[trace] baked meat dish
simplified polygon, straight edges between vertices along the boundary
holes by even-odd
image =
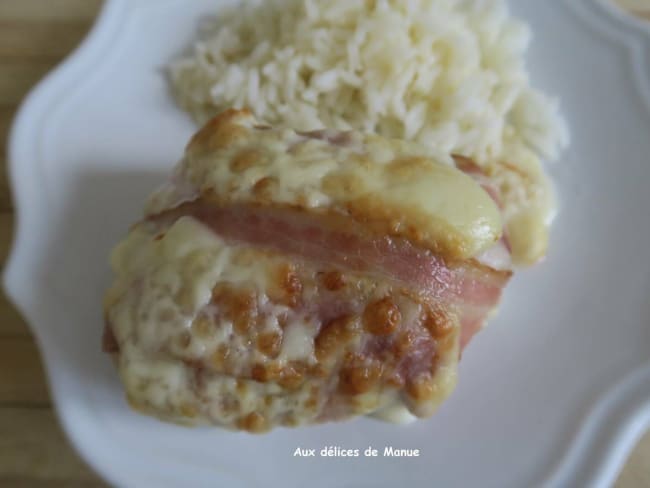
[[[472,160],[434,152],[417,144],[349,131],[324,130],[308,132],[265,126],[246,110],[229,110],[214,118],[194,136],[168,184],[151,196],[143,219],[134,225],[110,257],[115,279],[105,298],[104,350],[112,355],[132,407],[168,421],[186,424],[212,424],[260,433],[278,426],[295,426],[338,420],[360,415],[373,415],[393,421],[430,416],[455,386],[460,353],[494,310],[512,273],[508,239],[504,234],[498,192]]]

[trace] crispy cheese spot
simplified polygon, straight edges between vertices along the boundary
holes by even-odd
[[[235,331],[241,334],[246,334],[256,322],[257,314],[257,306],[255,293],[250,290],[234,290],[226,285],[218,285],[213,289],[212,296],[212,300],[214,304],[218,306],[225,318],[230,320],[233,324]]]
[[[236,173],[240,173],[256,165],[264,164],[263,155],[261,152],[255,149],[245,149],[238,153],[230,162],[230,169]]]
[[[430,309],[425,312],[422,322],[422,324],[433,338],[437,339],[441,339],[447,336],[453,331],[455,323],[449,315],[449,314],[442,310],[436,309]]]
[[[375,335],[388,335],[395,331],[401,321],[401,312],[397,306],[389,296],[370,304],[365,309],[363,315],[363,322],[365,330]]]
[[[292,308],[297,306],[300,302],[303,289],[303,284],[295,269],[295,266],[287,264],[279,267],[277,273],[277,285],[266,290],[270,299],[275,302]]]
[[[259,180],[254,184],[252,188],[252,192],[255,197],[256,201],[260,203],[268,203],[272,202],[273,198],[274,191],[278,184],[277,178],[272,177],[264,177]]]
[[[258,350],[267,356],[273,358],[277,357],[281,349],[282,339],[281,335],[275,332],[268,332],[262,334],[258,336],[257,341],[257,346]]]
[[[435,391],[435,386],[429,374],[422,374],[413,379],[409,379],[406,383],[405,389],[407,394],[419,403],[432,399]]]
[[[257,412],[251,412],[251,413],[237,420],[237,426],[241,429],[246,430],[250,432],[262,432],[269,429],[269,427],[265,417],[261,414]]]
[[[304,382],[306,368],[304,364],[295,361],[291,361],[281,370],[280,377],[277,381],[280,386],[289,390],[296,389]]]
[[[253,380],[263,383],[270,382],[277,382],[281,377],[283,371],[283,367],[276,362],[272,362],[265,364],[257,363],[252,366],[251,371],[251,376]]]
[[[238,110],[230,109],[213,118],[196,134],[192,138],[187,148],[188,152],[192,152],[196,151],[209,153],[215,150],[225,148],[239,141],[247,139],[250,132],[248,128],[240,123],[252,117],[252,113],[248,109]]]
[[[268,373],[264,365],[259,364],[255,364],[251,370],[251,376],[253,380],[260,382],[266,382],[269,378]]]
[[[349,354],[339,374],[339,390],[343,393],[352,395],[356,395],[364,393],[376,386],[380,379],[381,373],[381,366],[378,361],[370,360],[359,354]]]
[[[192,404],[187,403],[180,405],[179,411],[180,415],[187,418],[195,418],[198,414],[198,410],[196,406]]]
[[[315,339],[315,352],[316,356],[319,361],[323,360],[345,349],[345,345],[352,341],[354,337],[359,334],[358,328],[355,321],[348,316],[342,316],[325,323],[322,327]]]

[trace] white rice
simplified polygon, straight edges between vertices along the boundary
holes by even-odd
[[[271,124],[289,126],[303,130],[323,128],[356,129],[419,142],[437,149],[469,156],[482,165],[509,160],[525,151],[547,159],[555,159],[568,141],[567,128],[557,112],[557,102],[531,87],[523,58],[531,37],[528,26],[510,16],[505,0],[257,0],[219,11],[218,16],[205,22],[191,54],[170,65],[170,77],[178,101],[199,123],[228,107],[250,107],[257,117]]]

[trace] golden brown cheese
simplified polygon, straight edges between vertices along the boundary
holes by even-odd
[[[502,226],[499,210],[488,194],[470,177],[455,168],[449,156],[432,154],[431,150],[416,144],[352,132],[343,133],[337,132],[302,133],[287,129],[273,129],[263,126],[247,111],[230,110],[215,118],[192,139],[178,170],[178,178],[193,187],[200,194],[220,204],[257,203],[308,209],[312,212],[337,212],[349,215],[378,232],[406,237],[415,243],[458,259],[472,257],[494,244],[501,236]],[[156,195],[147,212],[157,213],[178,203],[178,194],[173,191]]]
[[[449,260],[469,259],[482,253],[502,237],[501,213],[490,196],[476,181],[457,169],[449,156],[435,154],[415,144],[351,132],[324,131],[305,133],[262,126],[246,111],[229,111],[214,119],[192,139],[170,185],[153,196],[145,213],[150,218],[135,226],[111,256],[116,279],[106,298],[105,311],[117,348],[116,360],[131,406],[165,419],[185,423],[209,423],[260,432],[278,425],[300,425],[368,413],[394,422],[431,414],[455,385],[460,343],[460,322],[454,305],[442,311],[423,298],[422,291],[368,273],[342,272],[323,263],[304,262],[296,256],[226,240],[191,216],[169,218],[179,203],[198,199],[209,206],[259,205],[293,209],[309,215],[334,214],[348,218],[371,234],[403,237],[416,247],[429,249]]]
[[[137,225],[111,255],[116,279],[106,298],[106,316],[120,350],[115,359],[131,406],[168,420],[189,424],[208,423],[259,432],[277,425],[299,425],[322,421],[338,409],[325,404],[333,398],[345,403],[345,416],[371,414],[397,421],[409,417],[408,411],[421,416],[430,415],[455,385],[458,356],[458,327],[449,327],[445,317],[432,323],[430,311],[420,302],[375,281],[331,271],[305,277],[299,273],[291,258],[249,247],[227,243],[194,218],[184,216],[164,229],[147,222]],[[307,315],[290,315],[299,304],[317,303],[328,290],[335,294],[347,285],[353,288],[355,296],[365,297],[367,304],[360,312],[344,314],[322,325]],[[414,378],[393,377],[381,381],[378,375],[397,372],[396,365],[411,352],[418,332],[437,345],[429,370]],[[359,341],[393,334],[402,320],[419,325],[419,330],[405,330],[396,337],[383,366],[375,358],[359,353]],[[330,390],[333,386],[341,390],[339,396]],[[220,318],[210,318],[218,310]]]

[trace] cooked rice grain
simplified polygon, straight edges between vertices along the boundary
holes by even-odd
[[[531,88],[523,60],[531,35],[526,25],[510,16],[505,0],[257,0],[226,9],[205,23],[191,54],[170,65],[170,77],[178,101],[199,123],[228,107],[248,107],[267,123],[309,130],[326,127],[358,129],[387,136],[414,140],[437,149],[469,156],[482,165],[513,159],[512,148],[519,154],[525,148],[546,159],[555,159],[568,140],[567,128],[559,116],[556,101]]]

